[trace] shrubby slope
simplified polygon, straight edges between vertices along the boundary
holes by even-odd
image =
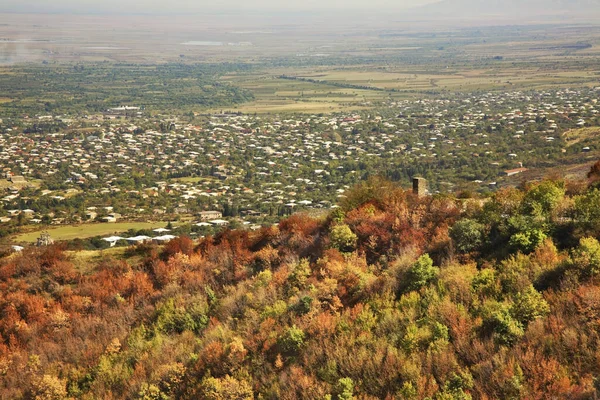
[[[388,182],[372,180],[355,187],[342,206],[320,221],[299,214],[256,232],[230,231],[195,242],[183,237],[160,249],[149,245],[129,249],[124,259],[105,259],[85,274],[75,269],[68,253],[57,246],[3,258],[0,268],[0,397],[52,399],[74,398],[205,399],[396,399],[594,398],[599,374],[600,252],[599,163],[586,182],[545,181],[499,191],[489,198],[437,197],[418,198]]]

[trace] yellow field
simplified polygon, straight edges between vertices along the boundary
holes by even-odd
[[[268,113],[291,112],[309,113],[334,112],[344,110],[354,110],[361,109],[361,107],[357,105],[344,106],[338,102],[303,101],[284,100],[280,102],[274,101],[262,101],[252,102],[233,108],[233,110],[245,113]]]
[[[386,89],[409,90],[424,90],[445,89],[450,90],[463,89],[473,89],[502,88],[514,86],[525,87],[537,87],[545,85],[570,83],[577,84],[583,83],[594,79],[594,71],[574,71],[550,72],[531,69],[527,70],[510,68],[501,70],[489,69],[457,71],[450,70],[446,73],[398,72],[391,70],[387,72],[374,71],[341,70],[324,73],[320,72],[294,75],[303,78],[326,82],[342,83]]]
[[[27,182],[23,183],[13,183],[5,179],[0,179],[0,189],[6,189],[12,187],[22,188],[27,187],[33,187],[37,188],[41,185],[41,181],[37,180],[29,180],[28,178]]]
[[[600,128],[596,127],[588,127],[590,128],[573,129],[566,132],[562,135],[567,143],[567,147],[572,146],[584,140],[592,137],[596,137],[600,136]]]
[[[69,257],[69,259],[74,265],[77,270],[84,274],[90,272],[100,261],[105,260],[108,256],[116,259],[120,259],[124,258],[127,247],[115,247],[102,250],[93,250],[71,251],[66,252]]]

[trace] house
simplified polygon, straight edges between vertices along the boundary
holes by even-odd
[[[516,168],[518,169],[514,169],[503,171],[502,175],[506,176],[507,177],[513,176],[527,171],[529,169],[525,168]]]
[[[124,238],[116,236],[112,236],[110,237],[102,239],[110,244],[110,247],[114,247],[117,242],[121,240],[124,240]]]
[[[159,236],[152,239],[153,242],[158,244],[165,243],[166,243],[176,238],[176,236],[170,235],[162,235],[164,236]]]
[[[34,211],[30,209],[24,209],[26,210],[22,210],[21,213],[24,217],[30,219],[34,217],[35,211]]]
[[[137,244],[144,243],[153,239],[147,236],[142,235],[140,236],[139,236],[128,238],[125,239],[132,244]]]
[[[214,220],[222,218],[222,213],[218,211],[204,211],[199,213],[200,220],[203,221],[207,221]]]
[[[241,212],[242,215],[252,217],[259,217],[263,216],[263,214],[257,211],[251,210],[246,210]]]
[[[140,113],[140,107],[126,106],[120,106],[122,107],[109,108],[105,114],[106,117],[111,117],[126,116],[132,114],[139,115]]]

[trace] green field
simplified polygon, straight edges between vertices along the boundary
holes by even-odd
[[[230,107],[231,110],[246,113],[269,113],[292,112],[308,113],[319,112],[335,112],[343,110],[356,110],[364,108],[364,103],[385,100],[390,94],[373,90],[334,87],[325,83],[318,83],[280,79],[277,75],[294,75],[297,70],[277,68],[256,73],[242,74],[237,73],[225,75],[222,80],[232,85],[240,87],[253,93],[255,100]],[[308,74],[314,69],[302,70]]]
[[[119,223],[108,223],[86,224],[71,226],[67,226],[56,228],[51,228],[47,230],[53,239],[58,241],[89,238],[99,236],[105,236],[122,233],[131,229],[138,230],[159,228],[165,226],[165,223],[157,222],[123,222]],[[31,232],[20,234],[14,238],[14,242],[21,243],[35,243],[42,230],[37,230]]]

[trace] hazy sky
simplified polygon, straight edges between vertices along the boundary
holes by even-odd
[[[201,12],[205,10],[234,10],[239,9],[250,10],[254,9],[278,11],[296,10],[311,11],[334,9],[340,10],[381,8],[386,9],[402,9],[434,2],[438,0],[284,0],[148,0],[1,0],[0,5],[0,12],[67,12],[84,13],[88,12],[95,13],[99,12],[122,13],[162,13]]]

